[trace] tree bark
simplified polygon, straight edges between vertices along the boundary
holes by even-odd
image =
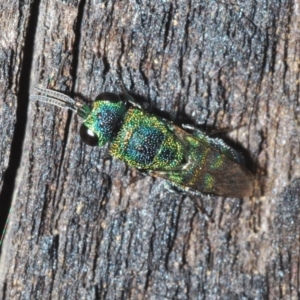
[[[300,176],[299,139],[300,133],[299,72],[300,68],[299,3],[295,1],[243,2],[193,1],[52,1],[5,2],[1,4],[0,88],[2,93],[0,163],[1,186],[0,202],[13,200],[9,222],[2,248],[0,267],[0,299],[276,299],[299,299]],[[191,123],[209,131],[232,128],[221,137],[245,157],[247,167],[257,176],[258,195],[243,199],[230,199],[209,195],[197,196],[172,193],[165,188],[163,180],[141,175],[135,170],[108,155],[109,146],[92,148],[83,144],[78,134],[81,119],[70,112],[50,105],[28,101],[29,90],[38,85],[60,91],[82,102],[95,99],[102,91],[122,93],[122,84],[141,100],[147,99],[150,109],[177,123]]]

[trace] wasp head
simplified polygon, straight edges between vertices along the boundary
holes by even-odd
[[[96,100],[91,106],[84,106],[85,113],[85,117],[80,129],[80,135],[83,141],[87,144],[91,146],[102,146],[108,142],[112,141],[112,139],[116,136],[124,118],[126,111],[126,104],[117,94],[111,93],[104,93],[98,96],[100,100]]]

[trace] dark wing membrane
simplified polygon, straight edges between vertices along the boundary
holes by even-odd
[[[229,165],[224,164],[224,168],[216,170],[201,169],[202,172],[198,172],[192,183],[193,184],[187,184],[187,186],[193,189],[201,191],[205,193],[209,193],[229,197],[233,197],[240,198],[252,195],[254,190],[254,186],[255,180],[254,176],[249,172],[239,165],[230,161]]]
[[[185,147],[185,163],[171,170],[153,170],[152,175],[164,178],[172,182],[182,188],[190,188],[204,193],[213,194],[230,197],[243,197],[252,195],[254,187],[255,180],[253,175],[224,152],[218,147],[211,143],[211,139],[205,135],[196,137],[189,134],[176,126],[173,126],[172,130]],[[225,147],[225,144],[221,146]]]

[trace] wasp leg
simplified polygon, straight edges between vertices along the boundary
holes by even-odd
[[[187,187],[183,187],[179,185],[173,183],[169,181],[166,181],[165,184],[165,186],[168,191],[182,195],[186,195],[185,196],[189,194],[193,196],[202,196],[204,195],[200,192],[195,190],[193,190]]]
[[[185,196],[187,195],[187,190],[184,188],[173,183],[169,181],[165,181],[164,184],[165,187],[169,192],[179,194]]]
[[[148,174],[146,170],[142,169],[140,169],[136,168],[137,172],[138,171],[135,175],[135,176],[130,179],[130,184],[136,183],[137,182],[142,179],[144,179],[147,175],[148,177]]]
[[[205,132],[198,128],[192,125],[188,124],[182,124],[182,128],[192,131],[192,134],[195,136],[199,138],[207,138],[207,134],[205,134]]]
[[[145,177],[149,175],[147,171],[143,169],[137,169],[141,175]]]
[[[208,132],[205,132],[197,127],[193,126],[195,125],[187,124],[182,124],[182,127],[185,129],[192,131],[192,133],[196,135],[197,136],[208,136],[213,138],[212,136],[222,133],[225,133],[233,130],[238,129],[246,125],[242,125],[238,127],[233,129],[229,128],[215,129]]]
[[[139,109],[143,110],[142,106],[129,94],[124,92],[125,93],[121,93],[120,96],[121,98],[126,100],[128,102],[133,106]]]

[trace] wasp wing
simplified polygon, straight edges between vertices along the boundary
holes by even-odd
[[[241,165],[236,162],[231,156],[227,154],[229,148],[223,143],[216,148],[216,141],[205,135],[191,135],[180,128],[173,125],[171,129],[184,146],[185,150],[185,163],[170,170],[154,170],[150,173],[154,176],[165,178],[181,188],[185,188],[196,190],[205,193],[213,194],[230,197],[243,197],[252,195],[254,187],[255,180],[253,175]]]

